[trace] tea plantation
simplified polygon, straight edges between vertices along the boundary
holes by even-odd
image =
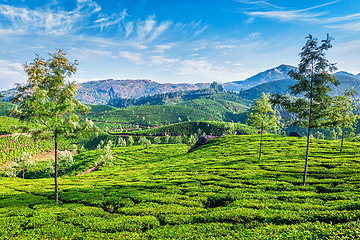
[[[360,143],[346,142],[344,153],[339,154],[339,141],[312,140],[307,185],[301,186],[306,139],[269,135],[265,135],[262,160],[257,162],[257,154],[260,137],[254,134],[244,136],[227,136],[212,140],[206,145],[188,154],[188,146],[172,144],[153,145],[148,148],[133,146],[113,149],[115,165],[107,170],[100,167],[99,171],[79,176],[73,175],[93,166],[101,150],[89,151],[75,156],[78,168],[59,179],[61,205],[57,206],[53,204],[53,179],[48,178],[28,179],[20,179],[0,178],[0,239],[360,239],[360,158]]]

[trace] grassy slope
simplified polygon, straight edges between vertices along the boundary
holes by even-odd
[[[118,108],[112,106],[106,105],[95,105],[85,104],[90,107],[91,107],[90,113],[98,113],[107,111],[111,111],[118,110]]]
[[[7,102],[0,101],[0,116],[4,116],[7,115],[6,110],[10,109],[11,108],[15,108],[16,105],[11,103]]]
[[[156,128],[139,131],[135,131],[128,134],[134,135],[163,136],[165,135],[178,136],[180,135],[189,136],[196,133],[198,134],[200,128],[201,133],[210,134],[215,136],[219,136],[223,134],[225,130],[229,123],[223,122],[210,121],[206,122],[185,122],[173,124]],[[247,125],[235,123],[235,127],[239,134],[253,134],[257,132],[257,130]]]
[[[189,119],[193,121],[205,121],[211,119],[212,115],[206,112],[200,110],[187,107],[179,106],[169,106],[163,105],[159,106],[155,105],[153,106],[149,106],[133,107],[120,110],[103,113],[93,114],[89,114],[88,118],[94,121],[97,126],[101,129],[109,128],[118,129],[120,125],[124,128],[134,128],[138,126],[142,127],[165,125],[178,122],[180,117],[181,121],[186,121]]]
[[[312,141],[307,186],[301,186],[302,174],[306,144],[306,139],[267,135],[264,138],[264,149],[262,161],[256,162],[259,136],[230,136],[214,140],[207,145],[188,155],[186,145],[155,145],[146,150],[140,147],[117,149],[115,167],[106,172],[104,168],[97,172],[79,177],[69,176],[60,178],[60,200],[64,203],[59,206],[52,205],[53,179],[26,180],[2,178],[0,182],[0,230],[2,238],[22,239],[26,238],[55,239],[62,238],[85,239],[89,238],[104,239],[226,239],[232,238],[249,239],[358,239],[360,235],[359,173],[360,163],[354,156],[359,155],[360,143],[347,143],[343,154],[338,154],[339,142],[331,141]],[[96,150],[77,156],[77,161],[88,166],[92,166],[100,151]]]
[[[14,127],[18,126],[22,123],[17,119],[16,119],[9,117],[4,116],[0,116],[0,135],[8,134],[13,133],[14,129]]]

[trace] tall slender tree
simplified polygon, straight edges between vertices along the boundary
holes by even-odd
[[[17,84],[16,87],[18,93],[12,100],[18,107],[11,111],[11,116],[33,123],[30,128],[29,126],[22,126],[20,130],[31,134],[34,139],[42,139],[51,137],[54,139],[55,159],[55,171],[54,175],[55,185],[55,202],[58,203],[58,145],[61,138],[78,137],[82,135],[96,130],[92,122],[86,119],[80,124],[79,114],[86,114],[90,108],[74,99],[76,94],[77,86],[75,82],[66,82],[66,79],[71,77],[76,71],[78,62],[70,63],[66,57],[66,53],[59,48],[54,54],[50,54],[51,58],[46,60],[38,55],[31,64],[25,63],[24,69],[28,76],[28,80],[25,85]]]
[[[289,76],[297,81],[297,83],[289,88],[292,94],[299,97],[295,100],[291,101],[289,97],[276,94],[273,95],[271,99],[272,104],[281,104],[289,112],[296,113],[298,117],[292,124],[307,128],[307,142],[305,162],[303,177],[303,184],[305,187],[308,165],[310,139],[311,129],[317,129],[324,125],[325,121],[328,116],[328,112],[326,109],[330,106],[331,98],[328,94],[330,87],[339,85],[339,82],[330,74],[337,69],[335,64],[331,63],[326,59],[325,52],[332,47],[331,42],[333,39],[328,34],[326,39],[321,41],[321,44],[318,43],[318,39],[309,34],[307,37],[307,41],[300,54],[300,62],[297,70],[292,70],[289,72]]]
[[[260,99],[256,99],[254,100],[255,104],[252,109],[252,112],[248,115],[249,119],[249,123],[253,126],[259,128],[261,136],[260,140],[259,157],[258,159],[260,162],[261,158],[262,146],[263,132],[266,130],[270,129],[274,130],[278,129],[279,125],[280,116],[277,116],[276,112],[273,110],[269,101],[269,94],[262,93],[262,95]]]
[[[331,108],[329,108],[330,113],[329,114],[329,119],[330,126],[335,127],[341,129],[341,140],[340,153],[342,153],[345,130],[348,129],[351,131],[354,131],[353,124],[359,119],[359,115],[352,112],[356,110],[356,106],[352,104],[352,99],[356,93],[355,89],[346,90],[342,96],[335,96],[332,100]]]

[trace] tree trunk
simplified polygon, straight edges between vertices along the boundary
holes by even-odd
[[[260,161],[261,157],[262,143],[263,132],[261,129],[261,135],[260,146],[259,153],[259,157],[258,161]]]
[[[58,150],[57,139],[57,135],[56,132],[54,137],[55,143],[55,167],[54,172],[55,188],[55,201],[57,205],[58,203],[58,178],[57,180],[58,174]]]
[[[308,165],[308,159],[309,153],[310,139],[311,129],[312,111],[312,104],[313,100],[312,98],[310,99],[309,114],[308,128],[307,141],[306,156],[305,160],[305,164],[303,176],[303,186],[305,186],[306,182],[307,171]]]
[[[311,129],[309,128],[308,127],[307,143],[306,156],[305,161],[305,165],[303,177],[303,186],[305,186],[306,182],[307,169],[308,165],[308,157],[309,153],[310,137],[310,133]]]
[[[345,128],[343,127],[342,131],[342,135],[341,144],[340,153],[342,153],[343,143],[344,136],[344,132]]]

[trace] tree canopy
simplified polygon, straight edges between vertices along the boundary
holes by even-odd
[[[58,184],[57,179],[58,157],[58,143],[60,138],[77,137],[96,130],[91,121],[87,120],[80,122],[80,115],[88,114],[89,108],[74,98],[76,94],[77,86],[75,82],[67,82],[66,80],[72,76],[77,70],[78,61],[76,60],[71,64],[66,57],[66,52],[59,48],[55,53],[50,54],[51,58],[46,60],[37,54],[33,62],[24,64],[24,69],[28,76],[28,80],[26,84],[16,84],[16,88],[19,93],[11,100],[19,106],[10,112],[10,116],[33,123],[31,125],[21,126],[21,131],[30,133],[33,138],[46,138],[53,137],[55,141],[55,201],[58,202]]]
[[[339,82],[334,77],[331,73],[337,70],[335,64],[329,62],[326,58],[325,51],[329,50],[332,46],[330,42],[334,39],[329,36],[319,44],[318,39],[309,34],[307,37],[307,41],[299,55],[300,57],[300,61],[298,69],[289,71],[289,76],[297,81],[295,84],[289,88],[292,94],[299,97],[297,99],[292,101],[289,97],[277,94],[273,95],[271,100],[272,104],[280,104],[289,112],[297,114],[297,119],[291,124],[308,128],[307,141],[307,145],[305,161],[305,165],[303,179],[303,185],[305,185],[306,181],[310,141],[310,135],[311,129],[316,129],[324,126],[328,117],[328,113],[327,109],[330,107],[331,98],[328,94],[332,85],[338,86]]]
[[[256,99],[254,100],[255,104],[252,109],[253,112],[252,112],[248,115],[249,119],[249,123],[253,126],[260,129],[261,138],[260,142],[259,159],[259,162],[261,158],[261,154],[262,140],[263,132],[268,129],[272,129],[273,130],[278,129],[279,125],[280,116],[277,116],[276,112],[273,110],[269,101],[269,94],[262,93],[262,97],[260,99]]]

